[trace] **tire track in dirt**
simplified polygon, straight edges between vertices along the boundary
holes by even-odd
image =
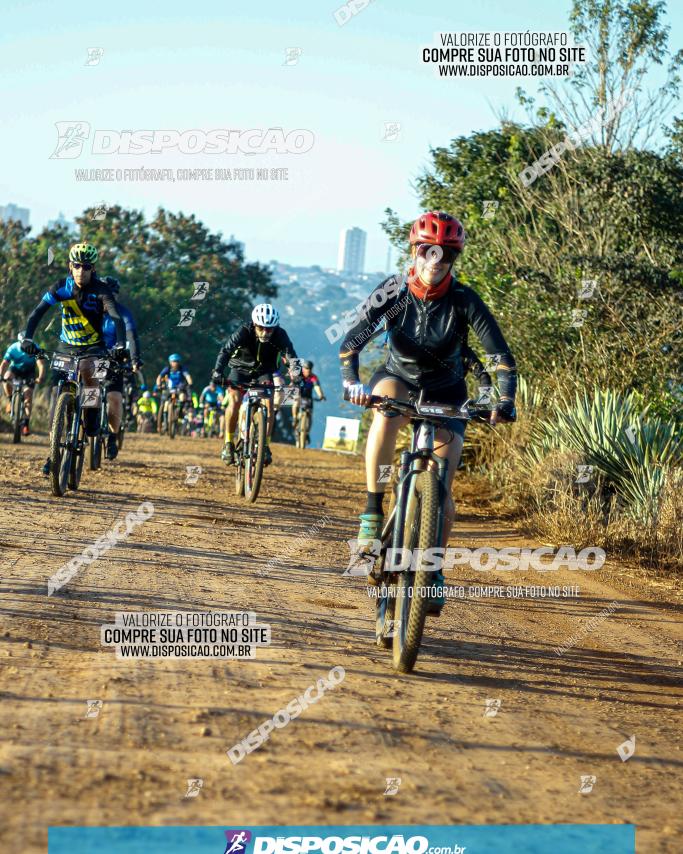
[[[598,574],[553,572],[552,584],[581,584],[578,600],[451,600],[439,619],[430,619],[415,675],[400,678],[391,671],[389,653],[375,647],[373,610],[361,579],[342,577],[363,495],[361,460],[274,445],[275,464],[266,471],[262,497],[251,507],[234,496],[231,476],[219,461],[215,442],[131,435],[118,461],[95,474],[85,470],[81,492],[62,500],[51,499],[38,470],[45,450],[39,439],[14,449],[2,444],[4,540],[15,537],[18,507],[23,531],[30,531],[30,549],[3,570],[2,599],[2,697],[0,721],[5,736],[0,755],[5,834],[26,852],[44,851],[47,824],[400,823],[636,822],[639,851],[673,851],[681,831],[680,674],[681,646],[680,597],[672,585],[656,596],[618,584],[618,566]],[[117,661],[112,649],[99,646],[99,627],[120,610],[251,610],[272,627],[272,644],[251,661]],[[225,751],[336,665],[345,667],[345,681],[238,764],[232,765]],[[154,503],[155,516],[48,599],[44,589],[49,574],[146,499]],[[456,480],[460,516],[452,543],[459,545],[532,545],[507,521],[490,514],[480,496],[468,496],[466,480]],[[467,571],[457,574],[458,584],[539,584],[534,574]],[[614,599],[617,610],[560,657],[553,652]],[[622,764],[615,747],[635,731],[636,755]],[[205,780],[198,798],[185,798],[188,777]],[[104,701],[98,718],[85,718],[86,698]],[[187,464],[203,467],[196,486],[184,483]],[[597,776],[592,793],[578,794],[580,775]],[[401,777],[398,795],[384,796],[387,777]],[[485,716],[487,698],[501,700],[496,716]],[[306,537],[315,521],[329,519],[317,534]]]

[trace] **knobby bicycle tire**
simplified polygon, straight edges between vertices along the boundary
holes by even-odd
[[[252,413],[249,438],[249,456],[246,462],[245,479],[245,497],[249,503],[255,502],[260,490],[263,474],[265,452],[266,430],[266,420],[265,409],[261,406],[257,406]]]
[[[69,435],[75,407],[75,402],[73,394],[66,392],[60,395],[55,408],[50,436],[50,480],[52,495],[59,497],[63,496],[67,489],[69,473],[71,465],[71,453],[68,447]]]
[[[430,599],[426,592],[433,578],[433,572],[423,568],[422,556],[427,549],[437,546],[439,506],[439,482],[435,472],[423,471],[415,476],[414,488],[411,492],[406,511],[404,547],[410,548],[413,555],[417,549],[417,565],[399,574],[395,607],[395,628],[393,640],[393,666],[400,673],[411,673],[417,659],[421,642]]]
[[[22,389],[14,390],[11,401],[11,414],[13,429],[13,444],[21,443],[21,425],[23,406],[23,398]]]

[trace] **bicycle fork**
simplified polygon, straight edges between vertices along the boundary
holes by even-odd
[[[420,452],[410,452],[406,450],[401,452],[396,500],[396,520],[393,528],[391,545],[394,555],[399,554],[403,544],[405,532],[405,509],[410,496],[410,490],[414,488],[413,484],[415,476],[421,472],[422,468],[410,468],[413,462],[425,459]],[[439,504],[437,524],[437,543],[441,545],[444,529],[444,508],[448,467],[448,459],[431,455],[426,461],[434,461],[437,466],[437,475],[441,497]]]

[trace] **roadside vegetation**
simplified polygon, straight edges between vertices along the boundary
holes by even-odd
[[[545,86],[540,105],[519,89],[516,95],[528,118],[523,124],[501,116],[498,128],[461,137],[431,151],[431,164],[415,182],[420,208],[448,210],[464,220],[469,240],[458,268],[461,280],[477,290],[496,316],[516,357],[520,374],[519,423],[492,433],[473,426],[465,459],[470,472],[486,473],[510,508],[523,512],[530,532],[556,544],[601,545],[611,554],[631,554],[654,566],[683,565],[683,346],[683,122],[670,114],[679,94],[683,51],[669,52],[664,4],[575,1],[569,22],[577,43],[589,43],[591,62],[577,70],[570,83]],[[409,221],[388,208],[384,227],[398,249],[406,249]],[[551,167],[541,174],[521,173],[568,136],[576,143],[543,162]]]

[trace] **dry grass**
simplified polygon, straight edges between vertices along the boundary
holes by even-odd
[[[636,518],[610,485],[599,475],[585,484],[576,484],[577,465],[582,462],[577,454],[555,451],[534,464],[524,453],[525,438],[528,434],[528,422],[522,419],[498,440],[495,431],[479,431],[471,443],[467,459],[468,469],[472,476],[487,476],[491,483],[503,488],[499,507],[518,516],[529,534],[556,546],[567,544],[579,549],[589,546],[600,546],[612,557],[634,558],[646,566],[672,570],[683,570],[683,470],[672,471],[660,498],[658,515],[648,525]]]

